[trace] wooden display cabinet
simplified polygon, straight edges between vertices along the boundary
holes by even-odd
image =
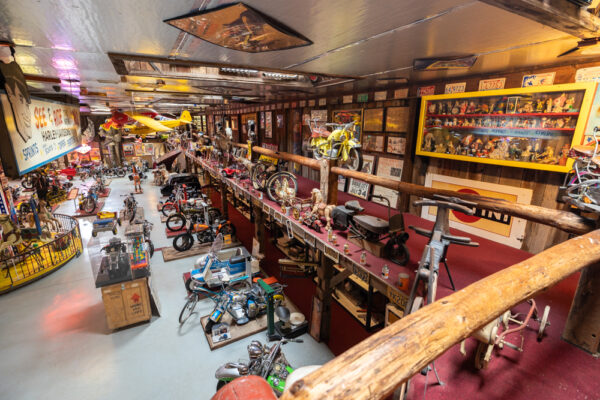
[[[441,95],[424,96],[422,100],[416,149],[417,155],[560,172],[568,172],[575,161],[567,157],[570,147],[582,141],[596,87],[595,83],[569,84]]]

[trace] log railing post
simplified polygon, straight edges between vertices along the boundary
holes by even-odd
[[[337,204],[337,183],[338,175],[332,172],[331,171],[331,167],[335,165],[335,160],[328,160],[324,159],[320,161],[320,189],[323,196],[324,201],[328,204]]]
[[[333,262],[323,254],[321,252],[321,259],[320,266],[317,271],[318,284],[315,296],[320,305],[318,309],[313,308],[313,313],[317,312],[317,315],[312,315],[311,318],[315,318],[320,322],[316,328],[317,329],[310,332],[312,337],[322,342],[328,340],[330,336],[331,295],[334,288],[331,281],[334,273]]]
[[[578,285],[562,336],[564,340],[596,356],[600,356],[600,263],[597,263],[582,270]]]
[[[265,215],[260,204],[253,203],[253,212],[252,212],[254,220],[254,237],[258,244],[258,252],[260,255],[264,254],[265,246]]]
[[[227,186],[224,181],[221,181],[220,184],[221,202],[222,210],[222,214],[224,218],[228,219],[228,205],[227,190]]]

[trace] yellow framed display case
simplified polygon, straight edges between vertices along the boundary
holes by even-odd
[[[567,157],[569,148],[573,145],[581,143],[596,89],[596,83],[576,83],[570,84],[427,96],[422,97],[416,149],[418,155],[516,167],[562,172],[569,172],[574,160]]]

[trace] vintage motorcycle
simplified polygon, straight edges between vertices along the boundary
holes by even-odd
[[[361,145],[359,140],[354,137],[353,126],[359,124],[354,121],[346,124],[326,123],[313,120],[309,122],[311,133],[311,137],[308,150],[312,151],[315,159],[321,159],[340,160],[339,165],[352,170],[360,170],[362,163]],[[334,131],[327,130],[326,126],[332,126]]]
[[[173,247],[178,251],[185,251],[190,249],[194,242],[194,233],[199,243],[206,243],[213,242],[219,234],[235,236],[236,227],[229,220],[219,220],[213,224],[205,223],[199,223],[197,214],[192,214],[189,219],[186,231],[173,239]]]
[[[287,339],[283,338],[278,341],[270,348],[259,341],[253,340],[247,347],[248,354],[250,359],[249,363],[237,362],[227,363],[217,369],[215,376],[218,380],[217,389],[218,390],[230,382],[239,377],[250,375],[257,375],[263,377],[269,384],[277,396],[281,395],[285,388],[285,382],[287,378],[294,370],[281,350],[281,346],[290,342],[302,343],[303,339]]]
[[[79,209],[89,214],[90,214],[96,209],[98,198],[95,188],[91,187],[85,195],[81,194],[79,197],[78,205]]]
[[[377,198],[386,202],[388,206],[388,221],[374,216],[360,214],[364,209],[357,200],[352,200],[345,203],[345,205],[337,206],[331,213],[332,222],[335,229],[342,230],[348,229],[352,236],[373,242],[379,242],[388,239],[383,249],[385,256],[395,263],[405,266],[409,259],[409,251],[406,245],[409,236],[405,229],[403,217],[402,213],[391,216],[391,209],[389,200],[386,197],[378,195],[372,195],[371,198]]]

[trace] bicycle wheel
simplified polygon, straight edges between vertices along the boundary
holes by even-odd
[[[89,214],[90,214],[95,210],[96,206],[96,202],[93,198],[89,197],[88,197],[82,202],[83,211]]]
[[[177,209],[174,203],[165,203],[162,208],[161,211],[162,212],[164,216],[168,217],[173,214],[177,212]]]
[[[183,214],[177,213],[171,215],[167,218],[166,223],[167,228],[171,231],[178,231],[182,229],[186,226],[186,222],[187,222],[186,218]]]
[[[360,170],[360,169],[362,165],[362,154],[359,149],[355,148],[350,148],[348,152],[348,158],[344,163],[343,161],[343,166],[348,168],[348,169],[356,171]]]
[[[116,171],[116,176],[119,177],[124,177],[126,175],[126,171],[124,169],[120,168],[119,167]]]
[[[188,299],[186,303],[182,309],[179,316],[179,322],[182,326],[187,320],[194,312],[195,307],[198,301],[198,296],[195,294],[193,294],[188,297]]]
[[[175,237],[173,241],[173,246],[176,250],[181,252],[184,251],[188,250],[192,247],[194,240],[193,236],[189,233],[185,233]]]
[[[130,216],[129,221],[131,224],[134,220],[136,215],[137,209],[137,205],[136,207],[135,203],[130,212]]]
[[[148,244],[148,249],[150,257],[151,258],[152,258],[155,250],[153,243],[150,239],[146,240],[146,241]]]
[[[26,189],[32,189],[33,187],[33,181],[29,176],[21,181],[21,185]]]
[[[273,201],[280,203],[283,201],[284,197],[291,196],[295,198],[298,186],[296,177],[292,173],[285,171],[274,173],[267,181],[266,186],[267,193],[269,198]],[[282,189],[287,187],[286,193],[282,193]]]
[[[255,190],[261,190],[265,187],[267,175],[266,171],[267,167],[264,163],[259,163],[253,168],[252,174],[251,181],[252,179],[252,184]]]

